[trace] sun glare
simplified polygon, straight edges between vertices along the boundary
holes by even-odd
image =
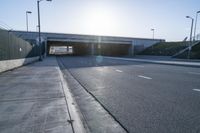
[[[112,13],[106,10],[100,9],[93,9],[95,10],[91,10],[88,14],[86,25],[87,31],[88,32],[91,34],[96,34],[101,35],[112,34],[115,29],[115,20],[113,14],[110,14]]]

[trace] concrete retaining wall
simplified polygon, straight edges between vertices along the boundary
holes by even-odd
[[[19,67],[23,65],[25,65],[34,61],[38,60],[39,59],[38,55],[37,57],[26,58],[20,59],[6,60],[0,61],[0,73],[5,71],[13,69]]]

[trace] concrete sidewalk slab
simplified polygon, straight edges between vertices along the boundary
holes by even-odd
[[[71,124],[68,122],[70,118],[66,101],[62,86],[58,65],[55,57],[50,57],[41,62],[39,62],[29,65],[10,71],[0,74],[0,132],[3,133],[51,133],[71,133],[73,132]]]

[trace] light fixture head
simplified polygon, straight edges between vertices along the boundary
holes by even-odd
[[[29,14],[33,13],[30,11],[26,11],[26,13],[31,13]]]

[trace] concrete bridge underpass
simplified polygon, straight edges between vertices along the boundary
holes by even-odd
[[[160,39],[156,39],[138,38],[118,37],[106,36],[84,35],[74,34],[52,33],[41,32],[41,36],[43,41],[44,49],[44,53],[48,55],[51,54],[60,54],[81,55],[99,55],[114,56],[133,55],[156,43],[166,40]],[[16,35],[26,40],[38,40],[38,32],[13,31]]]

